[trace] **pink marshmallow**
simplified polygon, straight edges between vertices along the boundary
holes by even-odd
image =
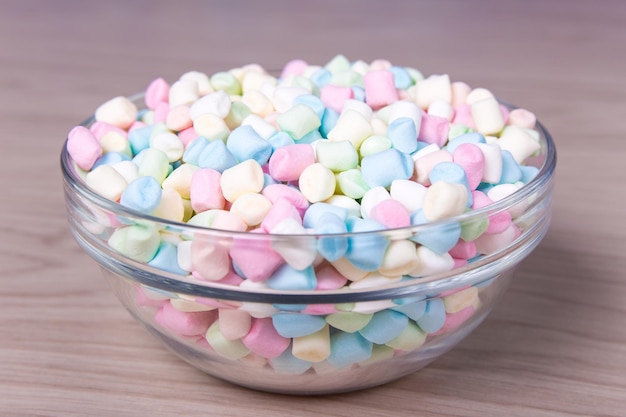
[[[305,309],[301,311],[302,314],[317,315],[322,315],[333,314],[337,312],[334,304],[309,304]]]
[[[279,199],[283,198],[290,202],[297,210],[301,217],[303,216],[306,210],[310,205],[308,201],[297,188],[281,184],[274,184],[266,186],[261,193],[274,204]]]
[[[169,93],[170,87],[168,83],[162,78],[157,78],[150,83],[146,90],[144,99],[148,109],[155,110],[158,104],[162,102],[168,103],[169,97]]]
[[[472,241],[467,242],[460,238],[457,243],[448,253],[454,258],[465,260],[472,258],[476,255],[476,248],[474,242]]]
[[[262,230],[268,233],[279,223],[288,218],[292,218],[302,225],[302,219],[297,209],[287,199],[281,198],[274,202],[268,213],[266,215],[261,224]]]
[[[303,60],[299,59],[295,59],[288,62],[284,67],[279,78],[284,79],[290,76],[300,76],[308,66],[307,62]]]
[[[219,327],[221,334],[228,340],[237,340],[247,335],[251,327],[252,318],[248,312],[242,310],[221,308],[218,311]]]
[[[154,111],[154,123],[165,123],[167,119],[167,116],[170,110],[170,105],[166,102],[159,102],[156,107]]]
[[[290,345],[290,339],[280,336],[274,327],[271,318],[254,318],[252,322],[249,333],[241,339],[244,345],[251,351],[264,358],[272,359],[281,355]]]
[[[395,85],[393,72],[386,70],[378,70],[376,71],[371,71],[363,76],[363,82],[365,89],[365,93],[366,103],[375,110],[379,109],[392,103],[398,101],[398,93]]]
[[[371,219],[376,221],[389,229],[401,228],[410,226],[410,215],[409,213],[403,204],[396,200],[390,199],[386,199],[375,205],[371,210],[369,215]]]
[[[272,155],[269,161],[269,174],[278,181],[294,181],[298,179],[305,168],[315,163],[315,154],[313,148],[310,144],[294,144],[278,148]]]
[[[452,331],[456,329],[471,317],[472,317],[476,309],[472,306],[468,306],[460,311],[450,314],[446,314],[446,319],[442,328],[436,332],[429,334],[432,336],[438,335]]]
[[[199,136],[193,127],[189,127],[177,133],[178,138],[182,141],[185,147],[187,147],[189,143],[195,139]]]
[[[168,298],[150,298],[145,291],[141,286],[136,286],[136,295],[135,300],[137,305],[145,307],[160,307],[170,302]]]
[[[333,290],[341,288],[347,283],[347,278],[341,274],[328,262],[324,261],[315,269],[317,281],[316,290]]]
[[[454,116],[452,120],[452,124],[462,124],[471,128],[475,130],[475,125],[473,119],[471,111],[471,106],[468,104],[462,104],[454,108]]]
[[[233,261],[246,278],[256,282],[264,281],[269,278],[274,271],[285,262],[283,258],[271,248],[271,236],[259,239],[249,238],[235,238],[232,246],[230,250],[230,255]],[[255,229],[250,233],[263,233],[260,229]]]
[[[180,105],[173,108],[171,108],[166,117],[166,125],[169,130],[176,132],[192,127],[193,123],[190,115],[190,111],[188,106],[184,105]]]
[[[481,254],[491,254],[499,251],[511,244],[516,238],[518,233],[515,226],[511,224],[507,229],[500,233],[489,234],[485,233],[479,237],[474,241],[476,246],[477,252]]]
[[[512,215],[507,211],[500,211],[502,212],[495,213],[489,216],[489,225],[485,232],[487,234],[496,234],[504,232],[512,223]],[[479,209],[490,205],[494,203],[487,195],[479,191],[472,191],[473,202],[472,209]]]
[[[471,190],[475,190],[483,179],[485,160],[483,153],[479,147],[470,143],[466,143],[458,146],[453,153],[453,161],[459,165],[464,169],[468,180],[468,184]]]
[[[321,88],[320,93],[320,98],[326,107],[331,108],[341,114],[345,101],[354,97],[354,93],[352,89],[348,87],[342,87],[328,84]]]
[[[158,310],[155,316],[155,321],[161,325],[178,334],[184,336],[197,336],[205,334],[211,324],[215,321],[217,314],[215,311],[191,312],[185,312],[175,309],[170,303],[166,303],[162,308]]]
[[[221,176],[221,172],[208,168],[199,169],[193,173],[190,186],[190,199],[193,210],[197,213],[212,209],[223,209],[225,204],[225,200],[222,193],[220,184]]]
[[[448,139],[449,123],[447,119],[441,117],[429,115],[428,113],[423,113],[421,121],[420,130],[418,136],[418,140],[424,142],[432,144],[436,144],[440,147],[444,146]]]
[[[446,150],[439,150],[426,154],[415,161],[415,181],[425,186],[430,186],[430,180],[429,176],[434,166],[441,162],[453,162],[453,156]]]
[[[126,138],[127,138],[128,132],[118,127],[105,122],[100,121],[96,121],[90,126],[89,130],[93,133],[95,137],[99,140],[103,137],[109,132],[113,131],[117,133]]]
[[[83,126],[76,126],[69,132],[67,142],[67,151],[71,157],[82,170],[90,170],[99,157],[102,155],[102,148],[98,140],[90,130]]]
[[[138,121],[133,122],[133,124],[129,127],[128,132],[130,132],[136,129],[147,126],[147,124],[143,122],[138,120]]]
[[[192,241],[191,248],[191,263],[194,271],[198,273],[204,280],[213,281],[217,281],[223,279],[230,272],[230,260],[228,254],[228,250],[219,242],[213,239],[205,238],[198,236]]]
[[[453,269],[461,268],[467,265],[467,261],[466,259],[452,258],[454,263]]]

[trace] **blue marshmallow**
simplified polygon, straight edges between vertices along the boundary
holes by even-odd
[[[409,88],[413,83],[413,81],[409,73],[404,68],[397,66],[393,66],[389,68],[389,71],[393,73],[394,77],[394,84],[397,89],[405,90]]]
[[[383,311],[376,312],[366,326],[358,331],[364,338],[373,343],[380,344],[384,344],[394,339],[401,334],[408,323],[408,317],[400,312],[389,310],[381,310]]]
[[[141,176],[130,182],[122,194],[120,200],[120,204],[131,209],[147,214],[151,214],[158,206],[161,200],[162,190],[158,181],[153,176]]]
[[[522,176],[521,181],[525,184],[529,183],[538,174],[539,170],[537,167],[531,166],[520,166],[520,168],[522,172]]]
[[[127,155],[122,153],[116,152],[107,152],[99,158],[96,161],[93,166],[92,170],[102,165],[107,165],[116,163],[124,161],[128,161],[132,159]]]
[[[328,237],[320,237],[317,242],[317,251],[326,259],[332,262],[342,257],[346,254],[348,247],[348,239],[344,236],[330,236]],[[321,215],[316,223],[317,223],[317,227],[314,229],[315,233],[322,234],[338,234],[347,232],[347,227],[344,220],[334,213],[330,212],[326,212]]]
[[[253,159],[261,165],[263,165],[267,163],[272,153],[272,145],[257,133],[252,126],[248,125],[236,127],[229,135],[226,143],[226,147],[238,161],[244,161],[249,159]]]
[[[310,79],[318,88],[320,88],[326,85],[331,81],[332,77],[332,73],[325,68],[321,68],[311,74]]]
[[[332,334],[330,339],[331,351],[327,361],[336,368],[340,369],[348,367],[355,363],[367,360],[372,355],[372,343],[366,339],[357,332],[351,333],[337,332],[339,333]]]
[[[286,146],[295,144],[295,142],[291,136],[287,132],[279,131],[269,137],[267,141],[269,142],[272,147],[274,151],[279,148]]]
[[[457,244],[462,232],[461,224],[457,222],[449,222],[436,226],[431,226],[426,230],[418,232],[416,235],[411,237],[410,240],[417,242],[438,254],[444,254],[453,248]],[[429,222],[424,215],[422,208],[411,214],[411,225],[421,225]]]
[[[311,363],[295,357],[291,352],[291,349],[287,349],[279,356],[275,358],[270,359],[270,363],[273,369],[277,374],[294,375],[298,375],[302,374],[307,371],[311,367]]]
[[[188,144],[183,154],[182,160],[187,163],[198,166],[198,161],[201,154],[204,149],[208,146],[210,142],[207,138],[200,136],[195,139]]]
[[[471,207],[473,203],[473,200],[467,177],[463,167],[453,162],[444,161],[439,163],[434,166],[429,175],[429,178],[432,184],[439,181],[443,181],[449,183],[460,184],[466,187],[468,195],[467,207]]]
[[[237,160],[222,141],[218,139],[210,142],[206,145],[200,154],[197,161],[198,166],[202,168],[211,168],[217,171],[221,172],[236,165],[237,164]]]
[[[327,324],[323,316],[310,315],[297,313],[277,313],[272,316],[272,320],[275,330],[282,336],[288,338],[299,337],[309,335],[322,329]]]
[[[297,270],[286,264],[284,264],[276,270],[266,282],[269,288],[279,290],[312,290],[316,288],[317,280],[313,268],[310,266],[302,270]]]
[[[316,129],[306,134],[302,137],[298,139],[296,143],[303,144],[309,144],[321,139],[323,139],[321,133]]]
[[[356,217],[350,217],[347,222],[348,231],[356,234],[348,239],[348,249],[345,256],[353,265],[362,270],[367,271],[375,271],[381,267],[387,248],[390,242],[386,237],[380,234],[372,233],[368,233],[358,234],[362,232],[385,230],[385,226],[370,219],[363,219]]]
[[[514,183],[521,180],[523,175],[520,167],[509,150],[502,150],[502,172],[500,180],[500,184],[510,183]]]
[[[416,151],[418,145],[417,140],[417,134],[415,123],[412,118],[402,117],[391,122],[388,127],[387,132],[387,136],[390,140],[394,148],[404,153],[411,153]]]
[[[323,116],[325,109],[324,104],[320,98],[312,94],[305,94],[296,97],[293,102],[294,107],[297,104],[304,104],[311,108],[316,114],[319,119],[321,120]]]
[[[328,133],[334,128],[339,118],[339,113],[332,109],[326,108],[323,115],[321,120],[321,124],[319,128],[319,132],[320,132],[323,138],[327,138]]]
[[[351,88],[353,92],[353,98],[358,101],[365,102],[365,91],[363,87],[355,85],[354,84]]]
[[[471,133],[466,133],[456,137],[450,140],[445,148],[449,151],[447,152],[453,153],[459,145],[466,143],[474,144],[481,143],[487,143],[483,135],[477,132],[469,132]]]
[[[427,302],[423,300],[421,301],[416,301],[391,308],[395,311],[397,311],[405,315],[412,320],[416,321],[422,317],[426,310]]]
[[[128,134],[128,139],[131,149],[132,153],[135,155],[142,151],[150,146],[150,140],[153,128],[153,124],[141,127],[131,130]]]
[[[410,155],[404,153],[392,148],[364,157],[361,162],[361,171],[364,180],[370,188],[381,186],[386,188],[390,186],[393,181],[397,179],[410,179],[413,174],[414,167],[414,163]]]
[[[339,217],[344,224],[348,216],[348,209],[322,202],[311,204],[306,211],[303,218],[303,226],[306,228],[311,228],[315,229],[319,226],[321,226],[321,217],[327,213],[331,213]]]
[[[177,259],[177,248],[174,244],[167,242],[162,242],[159,247],[155,257],[147,264],[150,266],[168,272],[179,275],[188,275],[188,272],[179,267]]]
[[[421,329],[428,333],[432,333],[441,329],[445,322],[446,317],[444,304],[442,300],[437,298],[429,300],[427,303],[426,309],[424,313],[416,322]]]

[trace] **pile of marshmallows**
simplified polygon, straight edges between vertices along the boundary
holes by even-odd
[[[393,240],[372,235],[362,239],[341,234],[403,228],[446,219],[488,205],[509,195],[534,177],[538,169],[523,162],[541,149],[533,113],[523,109],[507,110],[484,88],[472,89],[464,82],[451,82],[448,75],[434,75],[424,78],[418,70],[394,65],[385,60],[351,62],[339,54],[323,67],[296,60],[287,63],[278,79],[256,64],[210,75],[192,70],[170,85],[159,77],[145,90],[145,110],[140,110],[126,97],[116,97],[98,107],[91,127],[77,126],[68,133],[67,149],[87,185],[100,195],[140,213],[207,228],[275,235],[311,235],[295,243],[276,240],[234,241],[227,247],[208,240],[175,238],[145,223],[119,226],[107,237],[110,247],[126,256],[174,274],[241,287],[292,290],[372,288],[449,270],[510,244],[520,233],[507,210],[471,224],[443,223],[434,231]],[[428,335],[448,331],[470,317],[478,306],[478,290],[472,287],[428,300],[401,300],[344,305],[276,306],[159,296],[143,291],[140,302],[157,306],[156,321],[184,338],[196,338],[228,359],[258,358],[285,372],[300,373],[325,360],[339,368],[372,360],[375,351],[380,356],[418,348]]]

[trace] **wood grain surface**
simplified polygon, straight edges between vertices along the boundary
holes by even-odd
[[[194,1],[0,1],[0,288],[0,416],[483,416],[626,416],[626,185],[626,1],[334,1],[296,2]],[[385,58],[421,69],[426,74],[447,72],[454,79],[489,88],[498,96],[535,111],[557,141],[559,158],[551,230],[539,248],[522,264],[513,285],[488,319],[456,348],[420,372],[384,386],[357,393],[316,397],[289,397],[246,390],[212,378],[186,365],[159,345],[121,308],[91,259],[79,250],[67,228],[58,157],[67,131],[111,96],[139,92],[157,75],[172,81],[189,69],[211,72],[253,62],[277,69],[294,56],[322,64],[340,52],[353,59]]]

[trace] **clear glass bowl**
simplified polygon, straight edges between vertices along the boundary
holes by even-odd
[[[104,198],[90,190],[64,147],[60,156],[70,229],[77,242],[98,264],[125,308],[152,334],[173,352],[195,367],[213,376],[253,389],[290,394],[319,394],[351,391],[383,384],[419,370],[455,346],[484,320],[509,285],[516,267],[539,243],[548,230],[556,157],[555,146],[548,132],[538,123],[541,149],[528,163],[540,169],[535,178],[511,195],[489,206],[446,220],[400,229],[339,235],[266,235],[202,228],[143,215]],[[420,237],[436,235],[450,227],[484,227],[491,217],[508,211],[518,232],[511,243],[475,257],[449,271],[390,279],[381,278],[369,284],[295,291],[269,288],[262,284],[238,285],[241,279],[230,270],[228,278],[217,282],[204,279],[198,275],[167,272],[157,266],[134,260],[112,249],[108,241],[117,230],[136,226],[162,241],[176,245],[195,240],[202,251],[223,253],[234,260],[233,248],[238,247],[238,256],[257,256],[261,270],[272,260],[258,254],[271,247],[282,253],[311,254],[324,239],[334,239],[364,251],[406,241],[419,248]],[[318,274],[330,264],[317,254],[311,270]],[[142,106],[142,96],[135,96],[135,103]],[[83,124],[93,124],[93,116]]]

